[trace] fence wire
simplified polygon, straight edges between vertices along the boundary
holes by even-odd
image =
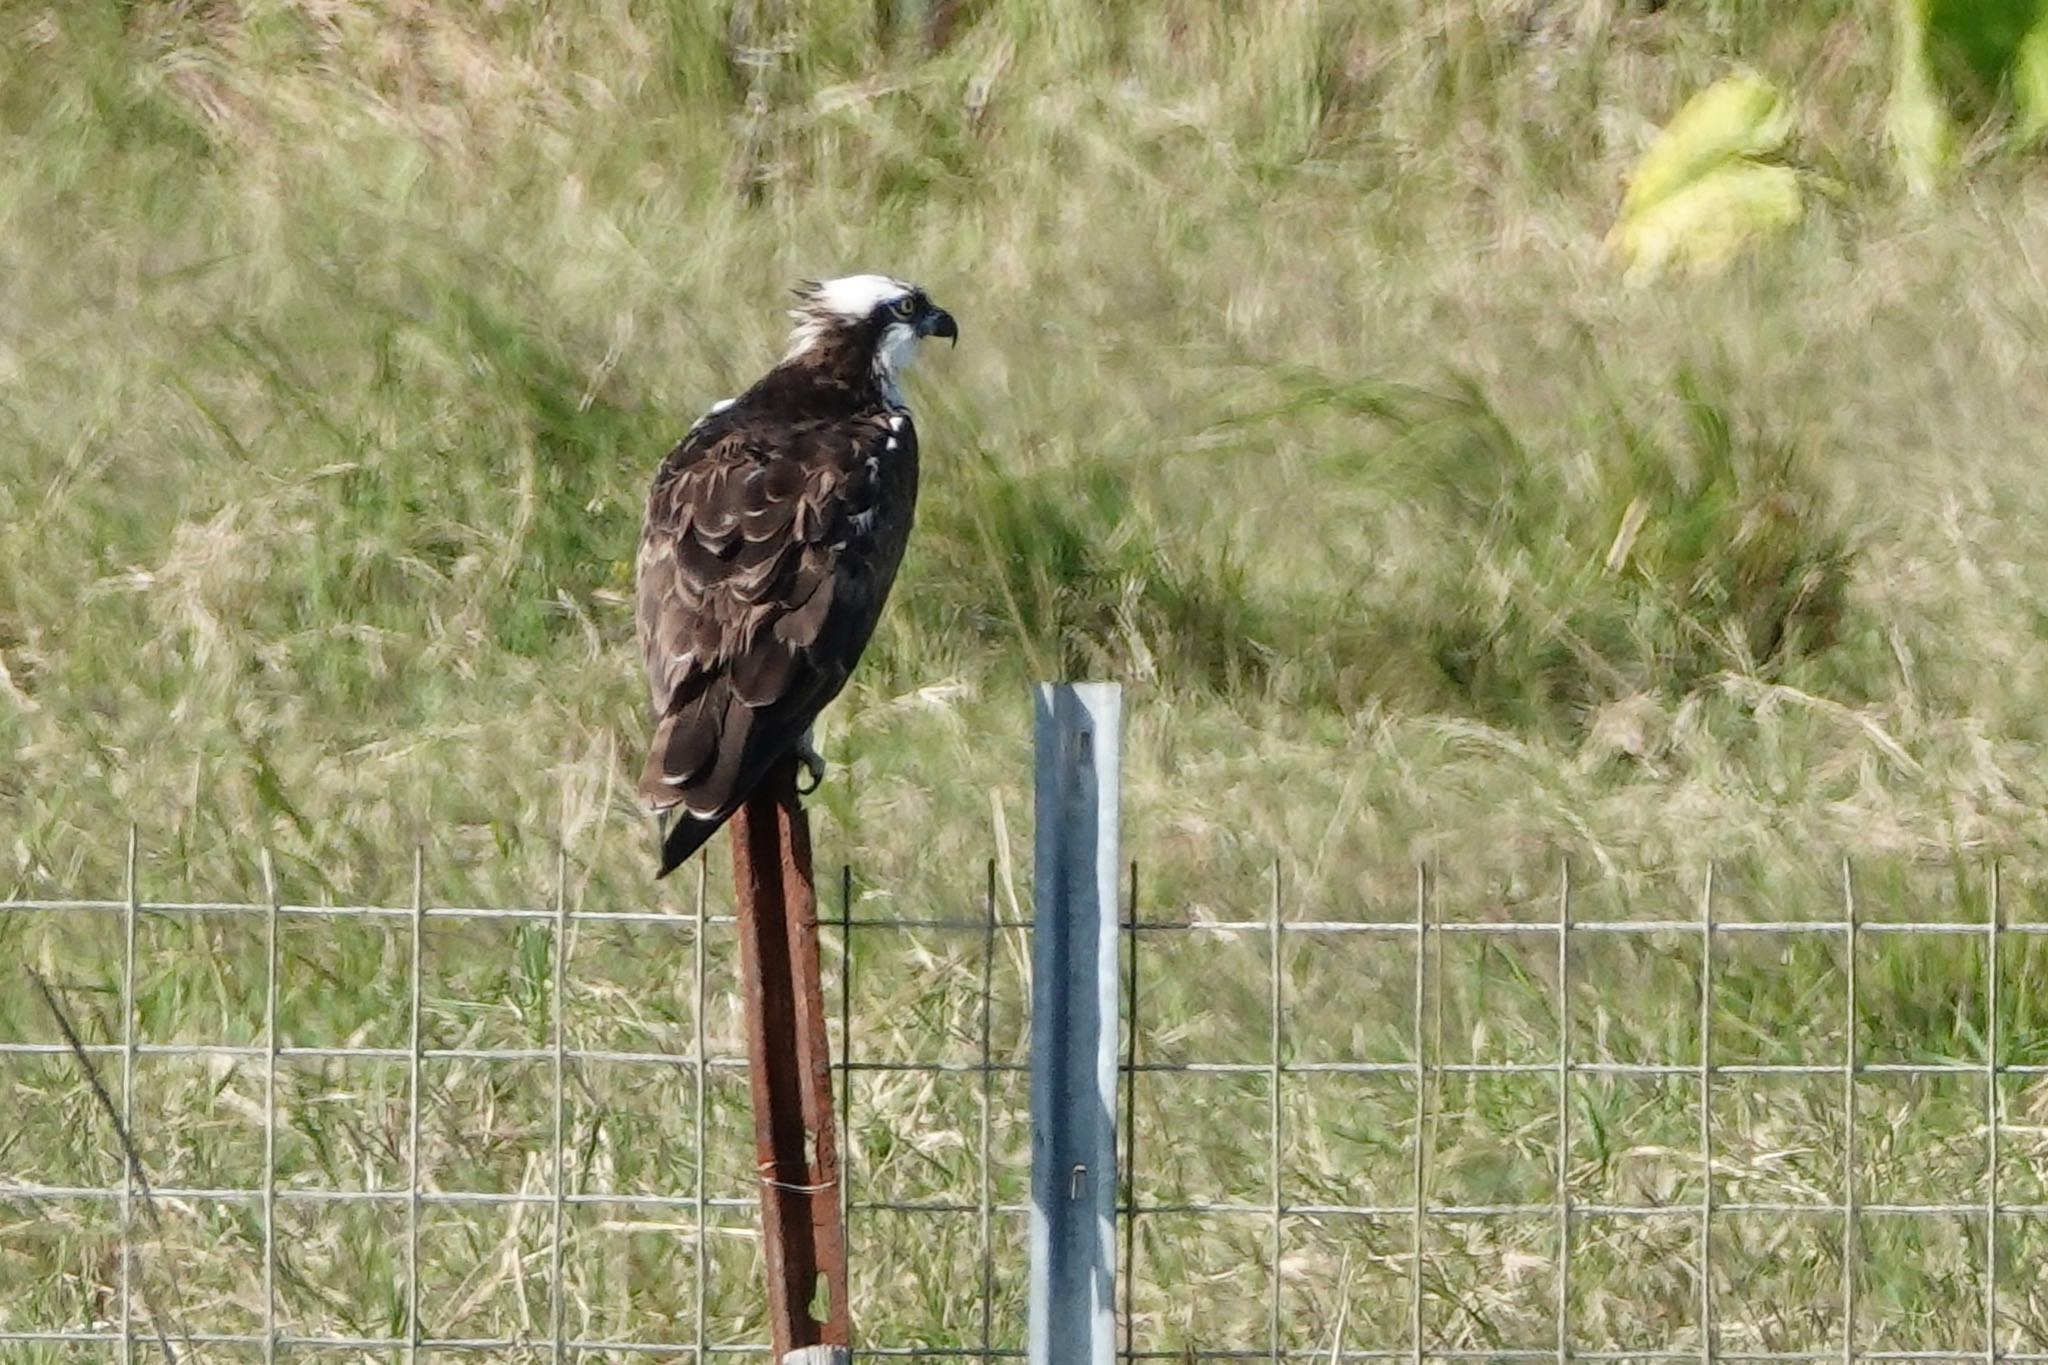
[[[1570,878],[1561,879],[1550,921],[1441,919],[1428,878],[1418,871],[1412,917],[1373,921],[1287,919],[1277,868],[1262,918],[1142,918],[1134,866],[1125,921],[1121,1351],[1125,1359],[1399,1361],[1919,1361],[2048,1362],[2039,1328],[2006,1313],[2000,1282],[2039,1309],[2048,1273],[2013,1265],[2012,1235],[2048,1218],[2048,1202],[2005,1199],[2002,1082],[2048,1075],[2048,1065],[2008,1063],[2001,1029],[2001,945],[2048,934],[2048,923],[2006,923],[1995,874],[1982,923],[1865,920],[1845,868],[1839,920],[1720,920],[1710,873],[1691,919],[1576,919]],[[517,1360],[764,1355],[760,1336],[722,1339],[712,1329],[713,1232],[757,1208],[749,1195],[711,1193],[707,1087],[717,1074],[745,1071],[744,1056],[713,1050],[707,1030],[708,940],[734,920],[709,911],[701,881],[693,913],[572,909],[561,889],[549,907],[430,906],[417,860],[411,906],[300,905],[281,902],[266,858],[261,902],[145,902],[138,897],[133,842],[123,899],[0,901],[5,917],[115,917],[121,926],[117,1042],[0,1040],[0,1060],[83,1058],[103,1076],[123,1134],[135,1132],[138,1062],[173,1057],[261,1069],[261,1180],[253,1185],[154,1185],[139,1159],[121,1156],[117,1182],[64,1184],[17,1180],[0,1140],[0,1209],[27,1221],[63,1207],[111,1207],[119,1229],[107,1306],[76,1321],[32,1321],[0,1303],[0,1345],[98,1351],[61,1359],[208,1358],[213,1347],[257,1352],[262,1360],[340,1353],[411,1363],[444,1352]],[[848,1213],[973,1220],[973,1310],[927,1345],[867,1340],[857,1355],[1001,1359],[1021,1356],[1022,1325],[998,1310],[999,1282],[1020,1265],[1026,1205],[997,1195],[1024,1173],[1004,1170],[993,1131],[1011,1103],[998,1086],[1027,1068],[1000,1055],[993,1032],[999,935],[1029,931],[1029,919],[1000,915],[992,861],[979,917],[854,918],[852,872],[840,875],[837,1080],[848,1172],[840,1191]],[[279,1181],[279,1065],[304,1062],[387,1063],[404,1069],[403,1183],[358,1189]],[[1831,1221],[1840,1236],[1839,1346],[1791,1351],[1723,1344],[1718,1229],[1741,1217]],[[1859,1038],[1858,958],[1881,940],[1978,940],[1986,952],[1987,1033],[1979,1062],[1872,1061]],[[288,1044],[280,1036],[280,928],[296,922],[383,924],[405,945],[405,1046]],[[533,1047],[429,1046],[422,1025],[424,946],[429,925],[525,924],[547,933],[547,1044]],[[1793,1062],[1722,1062],[1714,1047],[1720,953],[1742,938],[1838,944],[1845,983],[1841,1055]],[[260,922],[266,962],[260,1042],[151,1039],[137,1006],[137,926],[152,919]],[[688,932],[694,1039],[688,1052],[572,1046],[565,1020],[574,931],[600,925],[663,926]],[[547,1142],[529,1155],[546,1174],[532,1189],[441,1188],[422,1167],[423,1071],[439,1063],[533,1064],[547,1077]],[[973,1060],[870,1058],[859,1029],[853,943],[881,931],[978,935]],[[1663,1062],[1579,1058],[1574,1027],[1575,947],[1601,939],[1693,942],[1697,951],[1698,1056]],[[670,1231],[690,1244],[692,1332],[682,1339],[570,1330],[569,1218],[588,1208],[620,1214],[689,1214]],[[1695,1091],[1697,1197],[1630,1201],[1573,1197],[1574,1083],[1603,1078],[1690,1084]],[[1719,1198],[1716,1094],[1738,1078],[1807,1078],[1838,1083],[1842,1141],[1839,1186],[1829,1198]],[[1858,1086],[1877,1078],[1973,1079],[1982,1084],[1982,1197],[1931,1189],[1919,1200],[1861,1198]],[[1344,1077],[1398,1080],[1411,1088],[1404,1197],[1361,1202],[1320,1201],[1290,1189],[1284,1151],[1292,1120],[1283,1085]],[[545,1279],[545,1313],[514,1334],[449,1336],[426,1330],[422,1240],[430,1215],[444,1211],[534,1212],[547,1230],[534,1261]],[[1205,1077],[1264,1078],[1261,1198],[1141,1197],[1139,1178],[1163,1134],[1138,1122],[1140,1080]],[[670,1189],[579,1190],[570,1175],[570,1082],[587,1066],[691,1075],[691,1168]],[[1887,1219],[1964,1219],[1976,1229],[1981,1300],[1971,1321],[1942,1320],[1937,1349],[1872,1349],[1859,1341],[1859,1275],[1866,1234]],[[1449,1061],[1432,1031],[1432,961],[1463,939],[1548,945],[1557,1033],[1554,1056],[1524,1061]],[[1140,965],[1168,942],[1263,942],[1268,965],[1263,1056],[1191,1061],[1151,1058]],[[962,1079],[975,1087],[973,1199],[862,1197],[856,1076]],[[1548,1079],[1555,1102],[1524,1117],[1554,1141],[1549,1198],[1478,1202],[1434,1198],[1433,1098],[1453,1078]],[[298,1207],[374,1209],[399,1246],[393,1331],[297,1332],[280,1318],[280,1274],[291,1262],[280,1210]],[[1695,1321],[1641,1346],[1583,1345],[1574,1318],[1575,1259],[1591,1229],[1612,1222],[1679,1228],[1696,1285]],[[1449,1225],[1514,1219],[1551,1230],[1546,1340],[1462,1344],[1432,1329],[1431,1311],[1457,1296],[1436,1270]],[[1304,1059],[1292,1055],[1288,963],[1289,944],[1377,943],[1386,982],[1407,979],[1405,1058]],[[261,1297],[243,1330],[225,1330],[146,1288],[139,1264],[147,1227],[161,1209],[229,1211],[254,1227]],[[1341,1302],[1325,1339],[1306,1347],[1290,1337],[1289,1232],[1299,1226],[1359,1231],[1359,1254],[1385,1260],[1405,1294],[1405,1332],[1346,1325]],[[1262,1224],[1262,1260],[1201,1284],[1163,1284],[1141,1229],[1172,1217]],[[1170,1341],[1134,1292],[1141,1281],[1157,1292],[1263,1298],[1261,1341]],[[849,1247],[855,1264],[907,1255],[905,1243],[879,1239]],[[2048,1189],[2046,1170],[2029,1173],[2033,1191]],[[856,1331],[870,1307],[855,1293]],[[24,1086],[11,1105],[36,1102]]]

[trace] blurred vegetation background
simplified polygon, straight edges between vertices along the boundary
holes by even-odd
[[[836,768],[812,804],[821,866],[846,863],[855,918],[1022,916],[1030,816],[1028,681],[1068,673],[1127,684],[1126,839],[1148,919],[1409,918],[1422,862],[1442,916],[1555,922],[1564,861],[1580,918],[1691,919],[1713,858],[1718,917],[1840,920],[1848,858],[1864,918],[1985,922],[1998,858],[2008,920],[2048,916],[2048,386],[2047,23],[2040,0],[723,0],[20,0],[0,7],[0,897],[120,897],[132,821],[144,898],[260,899],[263,847],[289,901],[408,905],[417,846],[431,904],[551,905],[563,847],[574,910],[679,910],[660,926],[577,924],[558,961],[541,925],[431,921],[413,1002],[405,922],[292,921],[274,958],[257,919],[142,916],[129,986],[116,915],[0,914],[0,957],[42,966],[94,1042],[163,1041],[262,1040],[272,962],[287,1043],[401,1047],[412,1008],[432,1045],[545,1047],[555,998],[574,1046],[735,1050],[730,934],[711,934],[708,998],[688,978],[693,877],[653,886],[654,839],[629,794],[647,732],[629,581],[647,477],[684,428],[777,356],[797,279],[874,268],[923,282],[965,332],[911,379],[926,461],[921,521],[881,636],[819,737]],[[1146,1061],[1393,1060],[1386,1076],[1142,1075],[1134,1089],[1138,1200],[1408,1201],[1420,1151],[1438,1203],[1608,1203],[1726,1201],[2007,1201],[1994,1250],[1977,1218],[1719,1215],[1703,1267],[1691,1218],[1577,1221],[1570,1256],[1542,1217],[1435,1222],[1418,1252],[1402,1220],[1146,1218],[1136,1242],[1134,1329],[1147,1350],[1266,1345],[1272,1273],[1290,1349],[1408,1348],[1411,1274],[1436,1348],[1551,1351],[1562,1303],[1579,1349],[1701,1349],[1707,1300],[1724,1350],[2043,1350],[2048,1205],[2048,1083],[2015,1067],[2048,1065],[2048,935],[1948,936],[1696,937],[1438,935],[1424,1020],[1408,939],[1214,934],[1144,935],[1131,1045]],[[146,1168],[159,1186],[393,1187],[411,1101],[402,1060],[251,1062],[144,1055],[134,1097]],[[1024,1058],[1023,935],[869,930],[835,980],[863,1058]],[[577,1064],[566,1124],[576,1190],[752,1191],[739,1073]],[[570,1231],[571,1331],[652,1340],[759,1338],[750,1218],[721,1219],[705,1322],[690,1303],[690,1231],[592,1206]],[[1025,1086],[875,1071],[851,1076],[854,1197],[978,1201],[977,1133],[992,1132],[1000,1200],[1022,1200]],[[402,1206],[286,1209],[276,1237],[285,1331],[378,1336],[407,1331]],[[421,1081],[421,1179],[438,1189],[537,1190],[558,1116],[535,1067],[448,1061]],[[856,1216],[856,1317],[876,1344],[979,1342],[976,1221]],[[446,1207],[422,1233],[428,1331],[525,1337],[548,1309],[547,1249],[513,1209]],[[1,1328],[104,1324],[118,1260],[112,1203],[19,1200],[0,1236]],[[140,1258],[193,1332],[263,1324],[268,1237],[249,1205],[181,1207]],[[108,1124],[69,1056],[15,1059],[0,1082],[24,1122],[0,1150],[7,1180],[106,1186],[121,1170]],[[1701,1163],[1697,1061],[1928,1063],[1955,1074],[1724,1074],[1707,1087],[1715,1160]],[[1019,1339],[1023,1239],[1001,1226],[995,1336]],[[0,1037],[57,1039],[19,977],[0,987]],[[1565,1052],[1684,1069],[1655,1079],[1548,1070]],[[1542,1073],[1408,1076],[1420,1056]]]
[[[630,567],[646,477],[683,428],[777,354],[785,289],[800,277],[876,268],[919,280],[961,317],[965,339],[913,380],[928,469],[919,531],[883,633],[822,737],[839,766],[819,800],[821,858],[853,861],[883,898],[977,885],[993,827],[1028,821],[1026,681],[1065,672],[1129,685],[1132,845],[1169,899],[1281,859],[1304,896],[1338,902],[1404,885],[1416,857],[1511,885],[1565,853],[1611,870],[1864,856],[1928,863],[2037,848],[2048,834],[2041,717],[2048,676],[2044,183],[2026,135],[2025,18],[2000,6],[1856,0],[1509,0],[796,3],[433,4],[423,0],[83,0],[0,16],[0,891],[109,893],[134,820],[158,891],[247,894],[262,843],[302,899],[402,897],[421,842],[447,894],[498,902],[544,889],[566,838],[582,895],[645,899],[652,838],[627,793],[647,727],[631,638]],[[1630,275],[1605,244],[1637,161],[1685,101],[1734,72],[1772,91],[1773,139],[1738,150],[1799,177],[1798,214],[1711,268]],[[1947,139],[1920,161],[1901,150],[1901,108]]]

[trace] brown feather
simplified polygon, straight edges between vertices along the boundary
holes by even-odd
[[[872,634],[908,539],[917,487],[917,442],[908,414],[886,403],[855,345],[785,361],[738,401],[702,421],[662,462],[649,495],[638,568],[637,622],[658,724],[639,792],[651,807],[678,815],[663,863],[671,867],[730,815],[841,689]]]

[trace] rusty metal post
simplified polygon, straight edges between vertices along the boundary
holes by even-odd
[[[795,792],[795,760],[789,759],[773,771],[731,821],[740,952],[772,1338],[776,1360],[841,1358],[850,1343],[844,1227],[838,1183],[840,1178],[808,823]]]

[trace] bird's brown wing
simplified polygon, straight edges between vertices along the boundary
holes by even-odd
[[[638,626],[658,725],[639,789],[648,804],[700,829],[673,829],[669,843],[689,846],[664,864],[679,862],[733,812],[843,685],[873,629],[907,537],[916,453],[907,418],[880,415],[794,424],[722,421],[693,432],[663,464],[650,495],[638,564]]]

